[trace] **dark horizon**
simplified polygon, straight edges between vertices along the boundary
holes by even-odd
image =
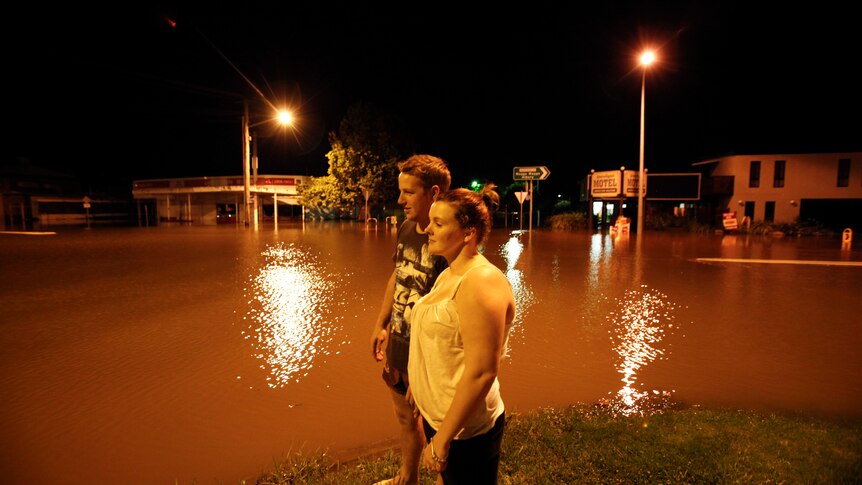
[[[805,9],[781,4],[772,9],[739,3],[690,2],[659,8],[624,1],[613,5],[575,6],[537,4],[529,9],[449,9],[440,5],[418,13],[405,6],[388,7],[305,3],[196,8],[123,7],[119,11],[62,6],[47,15],[20,7],[14,16],[22,30],[3,34],[11,55],[11,146],[4,152],[4,165],[25,158],[35,165],[71,173],[94,185],[129,187],[132,179],[241,175],[240,119],[243,99],[251,99],[252,119],[261,119],[264,107],[249,81],[271,99],[287,101],[299,107],[299,130],[293,135],[259,132],[260,173],[325,175],[328,132],[335,130],[350,104],[360,100],[376,104],[400,117],[417,140],[417,151],[439,155],[449,162],[458,186],[478,178],[507,186],[514,166],[545,165],[552,171],[546,184],[572,197],[578,188],[573,184],[591,170],[638,167],[641,72],[635,57],[645,42],[658,44],[660,60],[646,75],[646,167],[656,173],[689,169],[692,163],[728,154],[862,151],[862,96],[851,71],[860,44],[848,10],[822,3]]]

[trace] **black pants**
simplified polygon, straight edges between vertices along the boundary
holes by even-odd
[[[447,459],[447,465],[441,475],[445,484],[450,485],[459,485],[464,484],[475,485],[496,484],[497,480],[502,440],[505,426],[505,412],[497,418],[493,427],[486,433],[464,440],[452,440]],[[422,419],[426,437],[429,441],[437,432]]]

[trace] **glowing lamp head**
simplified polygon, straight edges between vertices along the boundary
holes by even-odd
[[[650,65],[655,61],[656,57],[654,51],[648,50],[641,54],[640,59],[640,64],[646,67]]]
[[[291,112],[285,110],[279,112],[277,117],[279,122],[283,125],[289,126],[293,124],[294,118]]]

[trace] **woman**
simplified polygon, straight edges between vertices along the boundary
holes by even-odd
[[[439,275],[433,289],[418,301],[406,316],[412,324],[408,372],[411,377],[408,398],[422,417],[428,442],[422,453],[422,463],[438,475],[437,482],[448,484],[479,484],[496,483],[505,418],[505,408],[499,392],[497,375],[515,313],[514,299],[511,287],[504,274],[480,253],[480,247],[487,238],[491,225],[491,216],[500,199],[490,184],[480,194],[464,189],[457,189],[442,193],[431,206],[428,233],[429,253],[444,256],[450,266]]]

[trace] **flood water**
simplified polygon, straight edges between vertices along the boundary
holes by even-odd
[[[44,236],[0,234],[0,475],[7,484],[125,483],[130,484],[236,483],[254,479],[288,453],[325,451],[342,457],[393,444],[397,431],[390,400],[370,351],[370,332],[391,267],[394,231],[352,223],[318,223],[278,228],[189,227],[68,229]],[[540,407],[602,402],[621,413],[643,413],[663,402],[719,408],[738,408],[862,419],[862,317],[862,250],[841,248],[841,240],[646,233],[639,244],[635,236],[536,231],[521,235],[496,229],[485,253],[508,274],[520,312],[499,377],[508,413],[526,412]],[[853,264],[795,264],[791,261],[821,261]]]

